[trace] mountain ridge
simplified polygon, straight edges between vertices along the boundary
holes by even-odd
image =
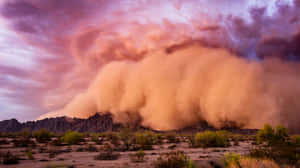
[[[100,132],[117,131],[128,126],[116,123],[113,122],[113,116],[110,114],[104,114],[96,113],[96,114],[86,119],[73,118],[65,117],[48,118],[41,120],[33,121],[29,121],[21,123],[18,120],[14,119],[0,121],[0,132],[9,133],[19,132],[24,129],[28,129],[32,131],[36,131],[44,128],[48,130],[56,133],[60,133],[69,130],[81,132]],[[205,121],[194,126],[188,127],[182,129],[176,130],[172,130],[179,133],[191,133],[208,130],[218,130],[213,127],[208,125]],[[232,132],[244,134],[253,134],[257,132],[257,129],[242,129],[232,126],[227,127],[222,130],[227,130]],[[129,126],[134,130],[149,130],[159,132],[165,132],[163,131],[159,131],[153,130],[149,128],[146,128],[140,125]]]

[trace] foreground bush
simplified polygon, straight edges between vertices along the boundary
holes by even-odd
[[[198,133],[194,136],[196,137],[191,137],[194,139],[190,139],[192,148],[193,147],[225,147],[229,146],[229,139],[228,132],[224,131],[220,131],[214,132],[210,131],[206,131],[202,133]]]
[[[259,130],[257,134],[257,142],[260,143],[266,142],[269,145],[273,145],[280,144],[286,142],[286,141],[288,137],[288,132],[287,128],[283,127],[284,126],[278,125],[276,128],[276,130],[273,129],[271,125],[267,124],[265,124],[264,128]]]
[[[292,146],[275,146],[271,147],[265,148],[264,147],[252,149],[250,152],[249,156],[252,158],[261,159],[266,159],[273,160],[277,163],[281,165],[285,164],[288,165],[295,165],[300,164],[300,158],[299,149],[296,148]]]
[[[145,154],[143,150],[141,150],[137,151],[135,154],[131,154],[130,157],[130,158],[132,162],[143,162],[144,160],[144,158]]]
[[[33,133],[33,137],[36,138],[37,142],[42,143],[43,143],[47,142],[51,140],[51,138],[52,136],[53,138],[54,134],[46,129],[42,128],[44,129],[42,129],[38,131],[36,131]]]
[[[280,166],[273,161],[264,159],[259,159],[249,158],[245,157],[247,158],[242,158],[237,162],[239,163],[233,162],[232,162],[227,166],[225,167],[230,168],[280,168]]]
[[[195,163],[194,162],[190,160],[191,159],[182,152],[180,151],[174,151],[176,152],[171,152],[164,154],[160,155],[160,156],[153,164],[155,168],[195,168],[197,167]]]
[[[236,153],[226,153],[223,160],[224,166],[227,168],[232,166],[233,165],[238,166],[239,168],[241,167],[240,162],[241,157],[240,154]]]
[[[135,136],[135,142],[137,146],[138,149],[147,150],[151,150],[153,149],[152,145],[154,144],[154,137],[151,132],[147,132],[145,133],[137,133]]]
[[[70,145],[73,145],[78,144],[83,141],[83,136],[84,138],[83,134],[76,132],[78,131],[70,132],[72,131],[67,131],[63,137],[61,139],[66,143]]]

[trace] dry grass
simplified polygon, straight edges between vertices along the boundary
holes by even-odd
[[[273,161],[271,160],[261,159],[247,158],[243,158],[239,160],[240,166],[233,162],[234,163],[230,164],[229,168],[295,168],[292,166],[280,166]]]

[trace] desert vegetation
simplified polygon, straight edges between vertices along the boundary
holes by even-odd
[[[147,130],[133,130],[129,128],[125,128],[113,132],[91,133],[82,133],[74,131],[67,131],[64,133],[53,133],[45,129],[38,130],[33,132],[27,129],[17,133],[0,133],[0,163],[3,165],[18,165],[15,167],[21,167],[35,163],[41,164],[41,167],[76,167],[76,162],[90,162],[85,165],[91,167],[94,165],[106,163],[108,167],[120,163],[119,167],[125,167],[136,166],[137,163],[146,167],[163,168],[229,167],[230,168],[241,167],[245,168],[252,167],[300,167],[300,135],[290,135],[287,129],[280,125],[276,127],[266,124],[263,128],[257,131],[257,134],[237,134],[223,130],[219,131],[209,130],[201,132],[179,134],[175,132],[155,132]]]

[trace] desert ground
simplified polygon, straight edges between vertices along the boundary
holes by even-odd
[[[69,132],[62,134],[54,134],[46,130],[42,130],[35,133],[26,130],[20,133],[2,134],[0,140],[0,154],[1,168],[62,168],[64,167],[69,168],[73,167],[80,168],[93,167],[98,168],[115,168],[138,167],[148,168],[152,167],[157,168],[162,167],[197,167],[201,168],[218,167],[233,167],[242,163],[235,164],[235,160],[236,156],[240,161],[243,158],[255,158],[256,163],[266,159],[272,163],[266,163],[266,165],[259,163],[263,167],[275,167],[273,165],[280,167],[299,167],[299,143],[299,136],[292,136],[286,137],[286,145],[292,147],[283,150],[291,152],[286,156],[275,156],[265,153],[272,147],[267,140],[263,139],[261,143],[257,143],[259,135],[248,135],[234,134],[224,131],[210,131],[194,134],[180,134],[172,132],[166,133],[157,133],[148,131],[136,132],[125,130],[118,132],[94,133],[87,133]],[[279,162],[273,159],[277,157],[286,157]],[[251,163],[253,168],[259,166],[252,163]],[[285,143],[280,142],[282,147]],[[251,166],[240,166],[243,167],[251,167]],[[182,166],[180,164],[184,162]]]

